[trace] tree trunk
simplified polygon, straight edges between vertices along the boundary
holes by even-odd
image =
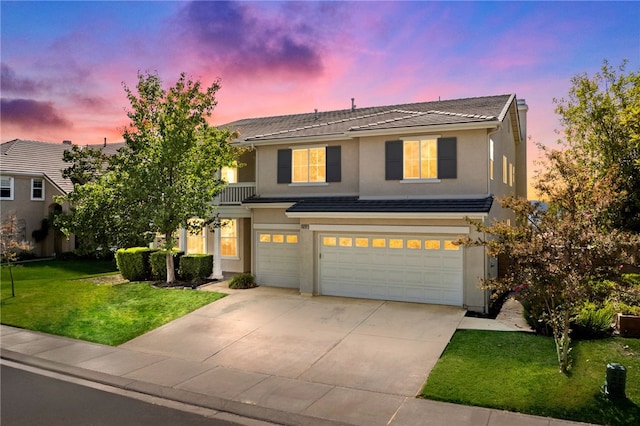
[[[167,251],[166,258],[167,279],[166,283],[172,283],[176,280],[175,273],[173,253],[173,247],[164,247]],[[165,242],[170,242],[171,234],[168,233],[165,237]],[[172,245],[174,244],[169,244]]]
[[[565,373],[568,371],[569,367],[570,337],[569,338],[570,326],[570,313],[568,309],[565,309],[561,324],[562,330],[554,330],[554,338],[556,342],[556,347],[560,371],[560,372]]]

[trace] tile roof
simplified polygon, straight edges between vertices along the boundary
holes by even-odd
[[[292,213],[488,213],[493,203],[493,196],[481,198],[451,199],[401,199],[365,200],[355,197],[269,197],[265,198],[253,197],[246,199],[242,203],[275,203],[288,202],[296,203],[285,211]]]
[[[240,132],[239,142],[257,142],[266,140],[351,134],[357,135],[357,131],[372,130],[387,130],[411,127],[452,124],[475,123],[489,123],[503,121],[509,106],[516,99],[514,94],[416,103],[371,107],[332,111],[244,119],[228,123],[219,127],[229,127]]]
[[[70,165],[63,161],[63,152],[72,148],[69,144],[16,139],[0,144],[0,172],[8,174],[12,172],[29,173],[36,175],[44,175],[65,194],[73,190],[73,185],[71,181],[62,177],[62,171]],[[105,148],[104,144],[84,145],[92,148],[101,150],[110,156],[125,143],[117,143],[107,144]]]

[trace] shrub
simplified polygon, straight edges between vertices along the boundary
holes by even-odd
[[[132,247],[134,248],[120,249],[116,251],[116,261],[118,269],[124,278],[130,281],[136,281],[151,280],[151,269],[149,261],[150,254],[158,250],[145,247]]]
[[[178,272],[182,279],[196,282],[200,281],[212,274],[213,268],[213,255],[209,254],[189,254],[181,257],[180,260],[180,264]]]
[[[166,263],[166,250],[160,250],[150,254],[150,259],[151,273],[153,280],[166,280],[167,276]],[[185,253],[182,251],[173,250],[174,264],[174,268],[176,272],[176,276],[179,268],[180,259]]]
[[[612,325],[615,312],[613,305],[607,302],[603,307],[598,307],[595,303],[587,302],[573,319],[572,327],[572,337],[588,339],[591,338],[602,338],[610,336],[613,330]]]
[[[257,287],[255,276],[249,273],[244,273],[233,276],[228,284],[229,288],[234,289],[247,289]]]

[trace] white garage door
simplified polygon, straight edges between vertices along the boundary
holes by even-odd
[[[463,249],[453,243],[457,238],[405,236],[399,235],[358,235],[324,234],[319,236],[320,255],[320,293],[328,295],[441,304],[462,306],[463,302]]]
[[[257,282],[262,285],[281,287],[299,288],[300,284],[299,277],[299,255],[298,232],[284,231],[269,231],[257,231],[256,274]]]

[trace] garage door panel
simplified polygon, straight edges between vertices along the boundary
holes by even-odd
[[[293,288],[297,288],[300,286],[299,277],[299,270],[300,266],[299,255],[298,232],[278,231],[258,231],[256,241],[257,241],[256,260],[256,278],[258,283],[262,285]]]
[[[462,250],[451,244],[452,239],[431,236],[371,235],[337,235],[321,235],[319,239],[320,251],[320,290],[321,294],[344,296],[441,304],[462,305]],[[325,236],[336,243],[335,247],[323,244]],[[341,241],[352,241],[352,245],[347,247],[339,245]]]

